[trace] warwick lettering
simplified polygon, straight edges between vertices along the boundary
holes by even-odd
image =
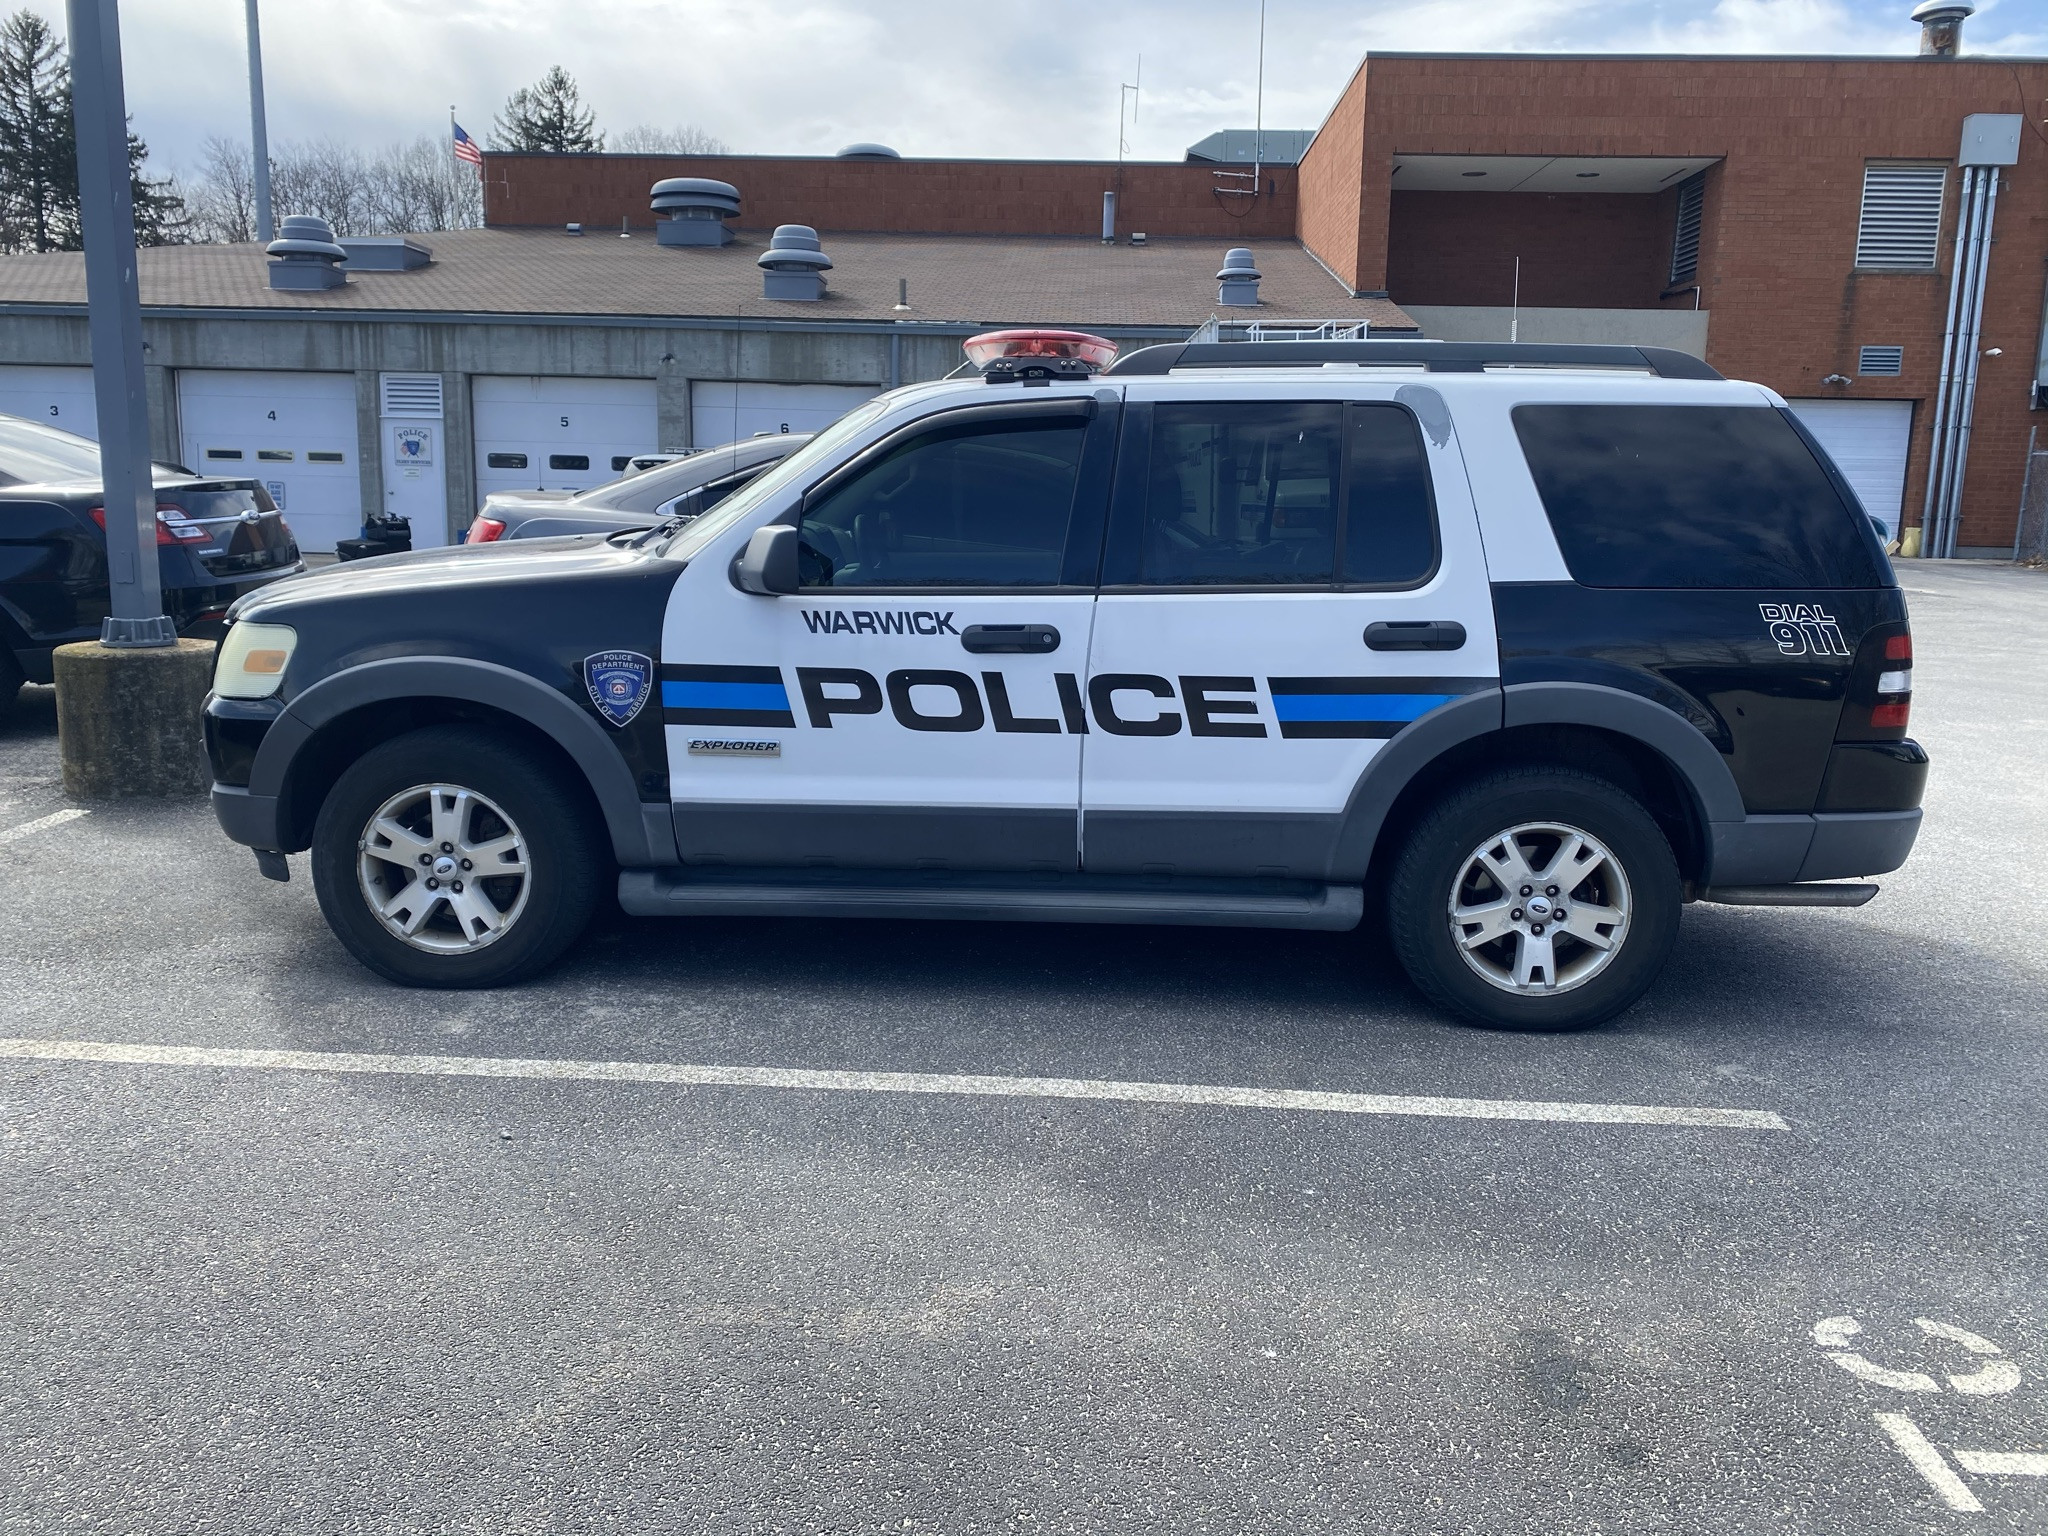
[[[954,625],[954,612],[848,609],[814,610],[800,610],[809,631],[814,634],[877,634],[958,635],[959,631]]]

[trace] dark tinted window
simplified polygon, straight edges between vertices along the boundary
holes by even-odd
[[[614,472],[623,472],[629,468],[632,461],[630,455],[614,455],[611,460],[611,467]]]
[[[1882,586],[1873,540],[1859,511],[1846,504],[1821,464],[1779,412],[1767,408],[1637,405],[1523,405],[1513,411],[1517,432],[1564,558],[1576,582],[1598,587],[1689,588],[1824,588]]]
[[[590,458],[586,455],[557,454],[549,456],[548,467],[554,470],[584,471],[590,468]]]
[[[940,429],[911,438],[806,505],[802,520],[802,580],[804,585],[842,587],[896,585],[1031,586],[1058,584],[1086,423],[1076,416]]]
[[[1396,405],[1349,406],[1346,425],[1348,455],[1342,569],[1345,582],[1385,587],[1418,586],[1436,569],[1438,551],[1436,523],[1424,448],[1418,425],[1410,413]]]
[[[1334,573],[1342,407],[1334,403],[1207,402],[1158,405],[1154,420],[1140,580],[1151,586],[1328,582]]]
[[[528,455],[521,453],[492,452],[487,454],[487,467],[494,469],[524,469],[528,467]]]
[[[344,462],[344,453],[337,451],[316,451],[308,451],[307,457],[309,462],[339,464]]]

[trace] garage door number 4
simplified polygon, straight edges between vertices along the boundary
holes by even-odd
[[[1954,1465],[1906,1413],[1878,1411],[1874,1416],[1881,1430],[1951,1511],[1981,1514],[1985,1507],[1955,1469],[1983,1476],[2048,1477],[2048,1454],[1953,1449]],[[1899,1392],[1939,1395],[1942,1384],[1925,1372],[1887,1367],[1848,1347],[1863,1331],[1860,1321],[1848,1315],[1822,1319],[1812,1327],[1812,1338],[1833,1363],[1865,1383]],[[1952,1343],[1983,1362],[1971,1370],[1945,1376],[1949,1391],[1965,1396],[1988,1397],[2012,1393],[2022,1381],[2020,1369],[1994,1342],[1954,1324],[1919,1318],[1914,1322],[1926,1337]]]

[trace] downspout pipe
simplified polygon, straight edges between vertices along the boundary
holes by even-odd
[[[1952,259],[1951,284],[1946,316],[1934,417],[1931,428],[1930,453],[1921,522],[1922,554],[1930,558],[1938,555],[1940,531],[1938,521],[1946,477],[1958,327],[1963,310],[1966,237],[1973,216],[1974,170],[1964,170]]]
[[[1942,558],[1954,558],[1959,536],[1960,508],[1973,423],[1974,401],[1982,353],[1982,321],[1999,175],[1995,167],[1976,168],[1981,181],[1981,213],[1971,260],[1973,277],[1965,336],[1968,344],[1958,388],[1959,404],[1955,422],[1951,472],[1948,488],[1948,504],[1943,516]]]

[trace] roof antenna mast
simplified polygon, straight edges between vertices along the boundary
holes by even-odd
[[[1259,0],[1259,15],[1255,96],[1254,162],[1251,172],[1218,170],[1212,173],[1215,193],[1256,199],[1261,190],[1263,161],[1263,70],[1266,12],[1266,0]]]

